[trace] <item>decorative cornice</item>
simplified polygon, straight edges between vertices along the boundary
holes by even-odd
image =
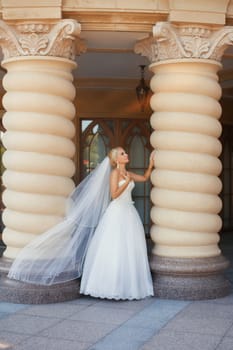
[[[180,25],[179,27],[167,22],[158,22],[153,28],[153,36],[150,36],[136,43],[134,50],[137,53],[147,57],[152,62],[156,62],[171,59],[185,59],[189,58],[210,59],[220,61],[225,50],[229,45],[233,45],[233,27],[224,27],[220,29],[214,29],[210,27],[196,26],[192,25],[188,26]]]
[[[55,23],[23,23],[10,26],[0,20],[0,45],[4,55],[4,59],[20,56],[52,56],[61,57],[74,60],[76,55],[86,51],[85,43],[78,37],[81,31],[81,27],[79,23],[74,20],[62,20]]]

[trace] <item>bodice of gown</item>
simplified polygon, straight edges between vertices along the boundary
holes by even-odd
[[[113,200],[116,202],[118,202],[118,201],[122,203],[122,202],[127,203],[133,203],[132,198],[132,191],[135,186],[134,181],[130,181],[127,187],[122,193],[120,196]],[[127,180],[121,180],[119,183],[119,187],[124,184],[124,182]]]

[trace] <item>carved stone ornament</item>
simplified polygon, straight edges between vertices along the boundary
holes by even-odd
[[[147,57],[151,62],[155,62],[164,60],[173,59],[195,58],[210,59],[220,61],[225,50],[229,45],[233,45],[233,27],[224,27],[220,29],[196,26],[176,26],[166,22],[158,22],[153,28],[153,37],[152,35],[136,43],[134,50],[137,53]]]
[[[46,23],[26,23],[9,26],[4,22],[0,20],[0,45],[3,51],[4,59],[20,56],[52,56],[61,57],[74,60],[76,55],[86,51],[86,47],[83,41],[78,37],[81,30],[81,25],[74,20],[62,20],[54,24]]]

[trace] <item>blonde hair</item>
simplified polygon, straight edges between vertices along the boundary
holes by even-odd
[[[111,165],[112,167],[116,167],[117,166],[117,162],[118,150],[121,148],[119,147],[114,147],[116,148],[111,149],[108,154],[108,156],[110,160]]]

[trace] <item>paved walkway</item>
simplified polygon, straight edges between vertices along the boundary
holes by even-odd
[[[189,302],[185,301],[165,300],[153,298],[149,298],[139,301],[111,301],[85,297],[69,302],[45,305],[27,305],[7,303],[0,303],[0,349],[37,350],[138,350],[233,350],[233,293],[227,297],[213,300]],[[233,262],[233,245],[226,241],[223,245],[224,254]],[[227,273],[228,278],[233,282],[233,270],[232,264]]]

